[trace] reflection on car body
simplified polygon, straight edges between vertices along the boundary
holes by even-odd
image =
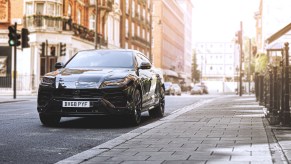
[[[162,117],[164,114],[165,101],[164,96],[164,85],[160,77],[155,71],[151,69],[151,63],[141,52],[133,50],[121,50],[92,50],[80,51],[75,55],[64,65],[61,63],[56,63],[56,71],[48,73],[42,78],[38,92],[37,108],[41,122],[47,126],[57,125],[62,117],[79,116],[114,115],[126,115],[133,124],[138,125],[141,119],[141,113],[149,110],[149,114],[154,117]]]

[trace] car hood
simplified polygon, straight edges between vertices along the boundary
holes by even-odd
[[[119,79],[124,78],[135,73],[132,69],[125,68],[127,69],[120,68],[116,69],[109,68],[111,69],[104,68],[106,69],[89,69],[63,68],[65,69],[58,70],[58,71],[47,74],[47,76],[55,76],[56,78],[56,88],[99,88],[103,81],[115,79]]]

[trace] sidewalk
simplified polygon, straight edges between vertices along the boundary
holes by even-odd
[[[4,103],[8,103],[19,102],[24,101],[37,100],[37,96],[35,95],[19,95],[18,97],[18,94],[14,100],[13,96],[9,95],[0,95],[0,104]]]
[[[153,164],[172,164],[219,163],[223,164],[234,163],[245,164],[262,163],[266,164],[277,163],[289,163],[291,158],[291,133],[290,128],[270,127],[267,121],[264,117],[262,107],[256,102],[254,96],[243,95],[242,97],[236,96],[221,96],[215,99],[206,101],[186,107],[171,115],[153,123],[137,129],[91,149],[71,157],[58,162],[58,164],[76,163],[93,164]]]

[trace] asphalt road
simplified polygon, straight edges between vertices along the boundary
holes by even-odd
[[[5,103],[0,105],[0,163],[39,163],[54,163],[101,144],[137,128],[130,125],[124,120],[120,119],[104,117],[100,117],[88,119],[82,118],[62,118],[60,126],[52,128],[42,126],[38,118],[38,114],[36,110],[36,101],[34,100],[15,103]],[[213,97],[209,95],[193,95],[183,95],[181,96],[166,96],[166,107],[165,115],[167,116],[182,107]],[[157,121],[149,117],[148,113],[143,113],[141,126]]]

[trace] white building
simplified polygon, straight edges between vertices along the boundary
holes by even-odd
[[[198,68],[202,74],[202,82],[207,83],[210,91],[215,92],[234,92],[236,85],[233,83],[237,80],[237,76],[238,58],[238,47],[234,43],[230,42],[199,42],[195,45],[197,56],[197,62]]]

